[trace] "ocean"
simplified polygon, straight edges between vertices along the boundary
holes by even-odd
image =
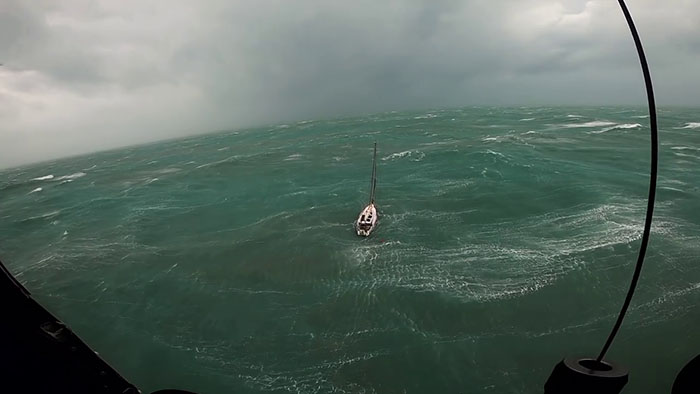
[[[385,113],[359,117],[306,121],[198,136],[90,154],[0,171],[0,259],[45,307],[59,317],[125,377],[146,392],[169,387],[208,393],[538,393],[556,363],[566,356],[596,356],[611,329],[629,285],[641,238],[649,179],[649,128],[645,107],[470,107]],[[660,155],[658,195],[651,240],[640,283],[625,322],[606,358],[631,368],[626,393],[668,393],[676,374],[700,349],[700,109],[663,108],[659,111]],[[368,199],[374,141],[378,143],[377,198],[379,225],[369,238],[356,237],[352,224]]]

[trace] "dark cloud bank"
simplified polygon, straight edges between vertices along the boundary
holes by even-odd
[[[185,2],[163,1],[31,1],[6,0],[0,4],[0,98],[0,167],[118,146],[202,132],[292,120],[379,112],[388,110],[470,105],[641,104],[645,102],[642,80],[631,38],[615,1],[533,0],[473,1],[382,1],[268,0]],[[647,48],[660,105],[700,106],[700,2],[677,0],[628,0]]]

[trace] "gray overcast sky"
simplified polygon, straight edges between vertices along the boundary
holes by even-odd
[[[408,109],[481,104],[500,105],[574,104],[645,104],[643,84],[633,44],[616,1],[550,0],[364,0],[346,1],[316,0],[160,1],[124,0],[0,0],[0,91],[0,167],[189,134],[284,121]],[[700,0],[628,0],[647,50],[660,105],[700,106]]]

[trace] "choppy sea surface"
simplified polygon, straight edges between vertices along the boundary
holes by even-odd
[[[109,151],[0,171],[0,258],[41,303],[69,325],[125,377],[146,392],[173,386],[203,393],[539,393],[552,368],[564,355],[596,356],[613,323],[627,289],[640,242],[648,187],[649,155],[648,118],[644,108],[603,107],[507,108],[471,108],[384,113],[362,117],[308,121],[205,135]],[[660,109],[660,164],[657,207],[649,250],[639,287],[626,320],[607,357],[631,368],[627,393],[668,393],[675,375],[700,347],[700,109]],[[355,236],[352,223],[368,199],[373,144],[378,141],[378,229],[367,239]]]

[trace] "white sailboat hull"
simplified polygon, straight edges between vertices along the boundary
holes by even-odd
[[[375,205],[372,203],[368,205],[361,211],[355,224],[356,233],[360,236],[369,236],[376,226],[378,214]]]

